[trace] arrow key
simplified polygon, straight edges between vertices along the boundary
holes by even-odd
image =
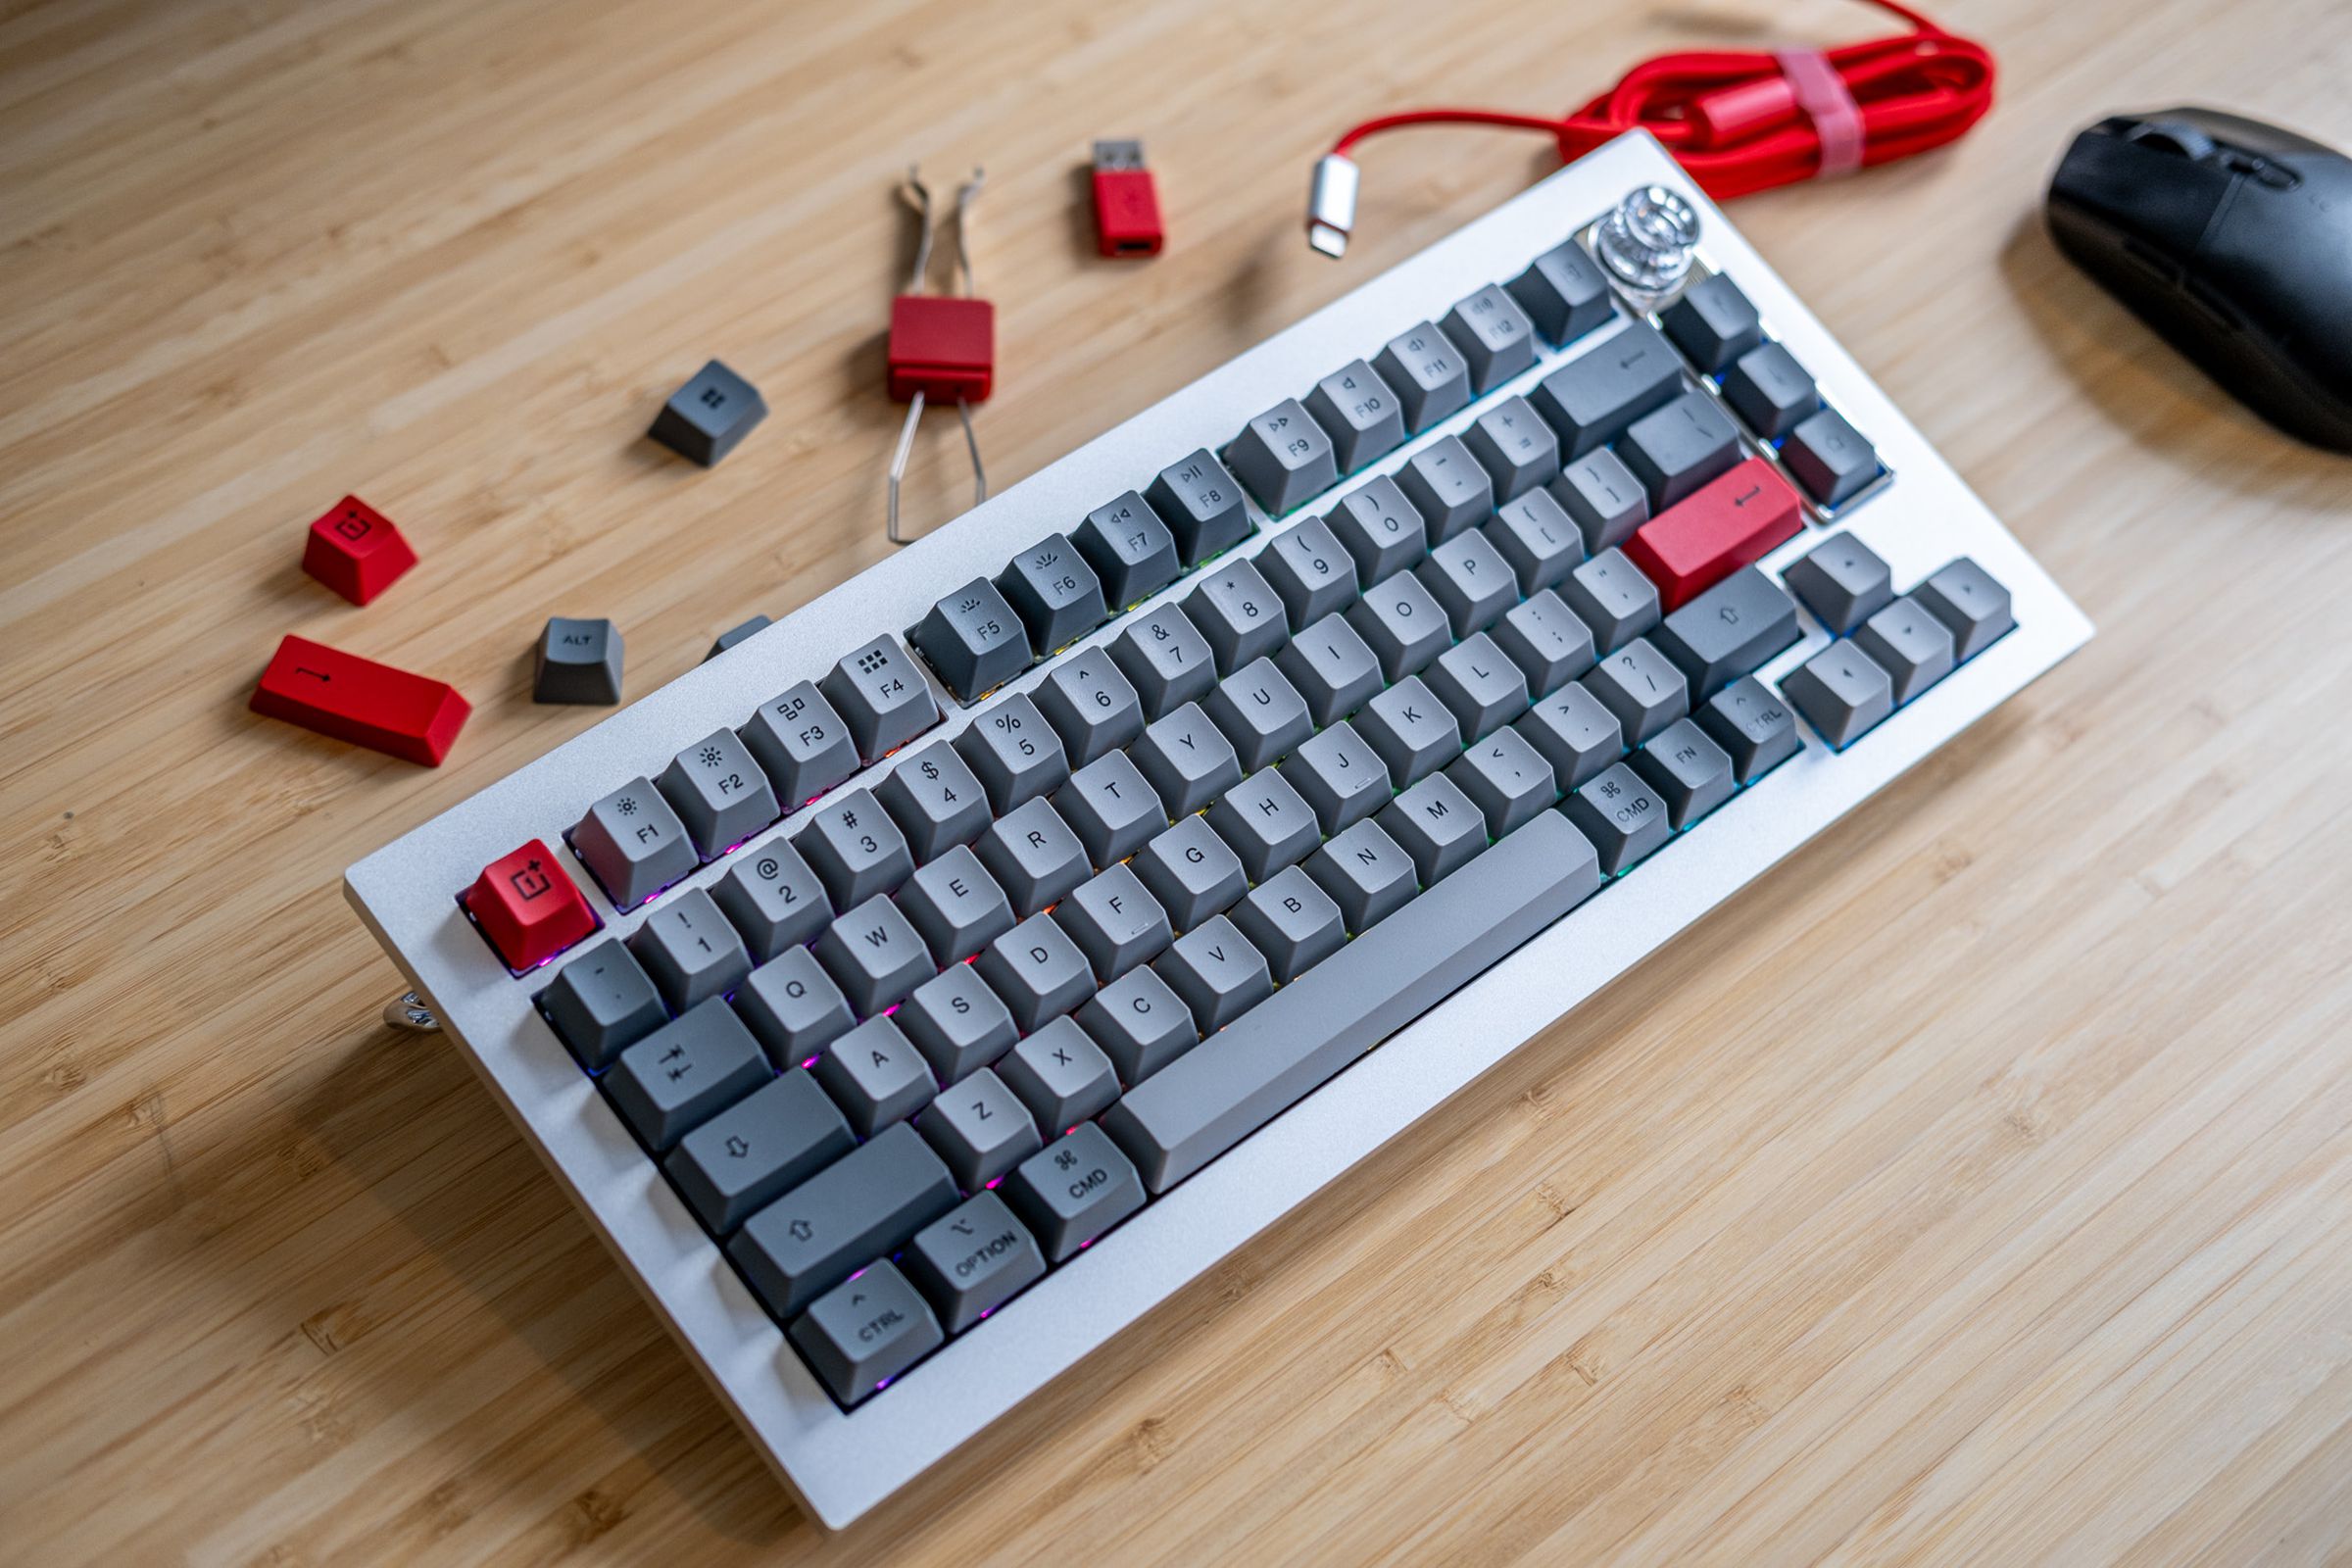
[[[763,1204],[856,1147],[856,1139],[844,1115],[806,1070],[795,1067],[769,1081],[752,1095],[688,1134],[666,1159],[663,1167],[682,1198],[713,1235],[727,1235]]]

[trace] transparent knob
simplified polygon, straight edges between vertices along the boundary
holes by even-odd
[[[1666,187],[1653,185],[1635,189],[1601,221],[1594,236],[1594,249],[1607,268],[1629,286],[1645,291],[1669,289],[1688,273],[1699,229],[1698,216],[1684,198]]]
[[[414,1033],[430,1033],[439,1031],[440,1025],[428,1003],[412,989],[395,1001],[387,1004],[382,1010],[383,1021],[395,1028]]]

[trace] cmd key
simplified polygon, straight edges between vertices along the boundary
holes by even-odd
[[[1799,500],[1766,459],[1750,458],[1638,528],[1624,553],[1658,588],[1665,609],[1676,610],[1743,565],[1748,565],[1799,531]]]
[[[332,649],[298,636],[284,636],[249,702],[253,711],[291,722],[316,732],[426,765],[439,765],[470,712],[470,704],[450,685]]]

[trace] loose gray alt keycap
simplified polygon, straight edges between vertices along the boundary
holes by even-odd
[[[1066,646],[1107,617],[1108,611],[1101,581],[1065,534],[1054,533],[1014,557],[994,584],[1025,626],[1030,646],[1039,659]]]
[[[618,909],[630,909],[696,868],[700,860],[681,821],[651,782],[640,776],[596,803],[571,832],[571,845]]]
[[[1781,455],[1785,464],[1817,502],[1826,507],[1841,504],[1875,480],[1880,468],[1875,449],[1836,410],[1824,407],[1801,420],[1782,444]]]
[[[542,704],[616,705],[621,699],[623,637],[608,618],[550,617],[534,650],[533,701]]]
[[[1341,499],[1325,519],[1335,536],[1354,561],[1359,587],[1370,585],[1413,564],[1428,548],[1427,524],[1392,476],[1383,474],[1372,479]]]
[[[1634,421],[1614,448],[1631,473],[1645,486],[1653,510],[1662,512],[1735,466],[1741,457],[1738,434],[1730,419],[1706,393],[1692,389]]]
[[[1218,684],[1201,707],[1231,742],[1244,772],[1267,766],[1308,736],[1314,726],[1303,699],[1280,673],[1270,659],[1259,658]]]
[[[807,1314],[791,1325],[790,1334],[796,1348],[843,1406],[855,1405],[943,1343],[942,1331],[929,1307],[895,1265],[884,1259],[815,1302]]]
[[[1954,639],[1949,629],[1911,596],[1905,595],[1871,616],[1854,634],[1853,643],[1888,673],[1896,706],[1907,703],[1950,672],[1956,663]]]
[[[1143,1205],[1145,1194],[1134,1167],[1095,1123],[1085,1123],[1018,1166],[1003,1188],[1013,1209],[1037,1239],[1050,1264],[1062,1262]]]
[[[592,1071],[602,1069],[623,1050],[665,1022],[668,1016],[651,980],[621,942],[609,937],[564,963],[536,1001],[549,1022],[582,1065]]]
[[[1466,361],[1435,324],[1424,320],[1390,341],[1375,359],[1374,369],[1400,400],[1408,429],[1417,434],[1467,405],[1472,395]]]
[[[1017,695],[996,703],[955,740],[957,749],[981,784],[993,808],[1001,815],[1026,802],[1058,787],[1070,774],[1069,760],[1059,739],[1027,695]]]
[[[1892,600],[1891,574],[1885,561],[1850,532],[1833,536],[1788,567],[1783,575],[1786,585],[1835,636],[1845,636]]]
[[[1237,855],[1201,816],[1186,816],[1147,845],[1129,863],[1143,884],[1167,914],[1173,928],[1180,932],[1193,929],[1237,902],[1247,890],[1248,876]]]
[[[794,948],[753,971],[735,994],[735,1007],[774,1063],[785,1066],[811,1061],[825,1045],[849,1030],[855,1022],[847,998],[807,948]]]
[[[1672,832],[1669,812],[1663,800],[1625,763],[1614,764],[1571,795],[1565,805],[1565,815],[1596,849],[1600,870],[1611,876],[1624,872],[1667,842]]]
[[[819,878],[834,907],[843,909],[898,887],[913,870],[913,858],[905,835],[868,790],[858,790],[832,800],[813,811],[792,843]]]
[[[1101,580],[1107,604],[1114,612],[1131,606],[1174,581],[1181,571],[1174,535],[1139,492],[1130,490],[1089,514],[1073,535],[1073,543]]]
[[[1744,567],[1667,615],[1649,640],[1688,676],[1694,697],[1702,702],[1733,681],[1754,671],[1775,655],[1797,641],[1800,634],[1794,604],[1788,594],[1755,566]]]
[[[729,1255],[768,1311],[787,1321],[831,1287],[906,1243],[915,1232],[954,1207],[960,1198],[951,1172],[911,1126],[898,1122],[752,1215],[726,1247]]]
[[[1454,714],[1465,742],[1478,742],[1517,717],[1530,706],[1531,693],[1524,675],[1486,633],[1479,631],[1440,656],[1424,675],[1425,685]]]
[[[1348,620],[1374,654],[1386,678],[1394,682],[1418,671],[1452,642],[1452,631],[1436,600],[1414,571],[1401,571],[1374,586],[1347,612]]]
[[[1342,947],[1346,936],[1339,906],[1298,865],[1291,865],[1265,881],[1235,906],[1232,918],[1235,925],[1265,959],[1276,984],[1286,984]]]
[[[1209,808],[1205,819],[1235,851],[1250,883],[1256,884],[1302,858],[1317,845],[1322,837],[1316,813],[1273,766],[1264,766],[1225,794]]]
[[[1283,602],[1250,560],[1238,560],[1206,575],[1184,601],[1185,612],[1209,643],[1219,674],[1228,674],[1256,659],[1268,656],[1279,648],[1289,632]]]
[[[1331,438],[1296,399],[1287,399],[1250,420],[1225,453],[1227,464],[1270,516],[1279,517],[1336,483],[1340,469]]]
[[[1580,527],[1588,555],[1623,545],[1649,515],[1647,493],[1614,453],[1603,447],[1569,463],[1547,490]]]
[[[1448,435],[1415,453],[1396,475],[1402,493],[1423,517],[1431,545],[1439,544],[1485,520],[1494,510],[1496,498],[1493,479],[1458,438]]]
[[[1152,967],[1187,1004],[1204,1036],[1230,1024],[1272,992],[1272,979],[1264,958],[1244,939],[1228,917],[1220,913],[1180,938]]]
[[[1118,1097],[1119,1085],[1109,1059],[1071,1017],[1055,1017],[1020,1043],[996,1067],[997,1074],[1017,1097],[1040,1125],[1050,1131],[1066,1130],[1100,1112]]]
[[[772,839],[743,856],[714,889],[714,901],[741,936],[754,963],[763,963],[790,948],[813,941],[833,914],[819,880],[801,855],[780,839]]]
[[[1403,408],[1399,399],[1365,362],[1357,359],[1317,382],[1306,401],[1307,412],[1332,440],[1341,473],[1352,472],[1396,446],[1404,437]]]
[[[1328,614],[1302,630],[1277,653],[1274,663],[1303,700],[1316,726],[1330,725],[1377,693],[1384,683],[1379,663],[1365,641],[1342,615]]]
[[[1531,712],[1520,719],[1514,728],[1552,768],[1563,791],[1579,787],[1618,760],[1625,750],[1623,725],[1582,685],[1569,685],[1538,702]]]
[[[1711,698],[1696,714],[1700,727],[1728,753],[1739,784],[1747,785],[1802,749],[1792,713],[1779,699],[1752,676],[1740,679]]]
[[[1131,623],[1110,645],[1113,661],[1138,692],[1147,721],[1160,717],[1173,709],[1205,695],[1216,679],[1215,659],[1205,639],[1177,604],[1163,604]]]
[[[1522,397],[1509,397],[1478,416],[1465,434],[1465,446],[1490,474],[1497,499],[1507,502],[1522,496],[1554,479],[1561,469],[1557,438]]]
[[[1148,489],[1145,499],[1173,534],[1183,565],[1189,567],[1243,541],[1251,529],[1239,484],[1209,451],[1202,448],[1159,472]]]
[[[847,725],[810,682],[801,681],[761,706],[737,733],[767,775],[785,811],[794,811],[853,775],[860,764]]]
[[[1126,858],[1170,821],[1157,797],[1128,753],[1115,751],[1081,768],[1052,798],[1055,811],[1076,836],[1092,865],[1104,867]]]
[[[1047,913],[1032,916],[983,950],[974,966],[1004,1002],[1023,1034],[1035,1031],[1052,1019],[1077,1006],[1095,988],[1091,967],[1068,936]]]
[[[1481,531],[1511,567],[1520,595],[1531,595],[1563,582],[1569,572],[1586,558],[1581,531],[1549,490],[1537,489],[1499,507],[1495,518]]]
[[[861,760],[872,761],[903,745],[940,721],[936,699],[896,640],[885,633],[843,658],[822,681],[821,693],[847,725]]]
[[[1308,517],[1278,535],[1255,560],[1261,572],[1283,603],[1291,627],[1303,627],[1324,615],[1344,609],[1359,593],[1354,564],[1322,518]]]
[[[898,763],[873,794],[899,828],[916,864],[928,863],[953,848],[975,840],[992,820],[986,794],[961,758],[945,742],[934,742]]]
[[[1545,253],[1505,287],[1545,337],[1554,344],[1565,344],[1605,322],[1611,317],[1610,290],[1596,264],[1573,239]]]
[[[720,912],[707,888],[687,889],[649,916],[627,940],[628,946],[673,1012],[682,1012],[701,1002],[732,991],[751,970],[751,958],[738,933]]]
[[[1637,419],[1667,403],[1682,391],[1682,367],[1674,350],[1648,324],[1635,320],[1615,335],[1587,349],[1582,355],[1539,382],[1529,401],[1560,437],[1564,458],[1573,461],[1616,439]]]
[[[721,999],[713,998],[690,1009],[624,1051],[603,1076],[603,1087],[615,1111],[645,1145],[658,1153],[673,1147],[687,1132],[769,1080],[772,1070],[750,1032]]]
[[[1359,935],[1412,900],[1419,886],[1409,857],[1376,822],[1367,820],[1349,827],[1321,846],[1303,863],[1307,873],[1339,906],[1348,931]]]
[[[1668,727],[1634,756],[1631,765],[1667,805],[1670,823],[1679,832],[1730,799],[1736,788],[1730,756],[1688,717]]]
[[[1179,820],[1204,808],[1216,796],[1244,775],[1233,744],[1198,704],[1188,703],[1149,726],[1129,754],[1173,820]]]
[[[1689,683],[1681,671],[1646,640],[1638,638],[1601,661],[1581,681],[1620,722],[1630,745],[1640,746],[1688,713],[1690,707]]]
[[[1044,798],[1025,803],[997,821],[976,847],[981,861],[1004,891],[1016,916],[1024,919],[1048,907],[1091,876],[1094,868],[1086,850],[1069,826]]]
[[[1756,309],[1728,274],[1719,273],[1692,284],[1659,316],[1664,331],[1698,370],[1709,374],[1718,371],[1762,341],[1763,330]]]
[[[841,1111],[808,1072],[796,1067],[784,1072],[686,1135],[664,1161],[664,1171],[707,1229],[721,1237],[736,1228],[759,1207],[856,1147],[857,1140]]]
[[[1280,764],[1282,774],[1313,809],[1325,835],[1334,834],[1377,811],[1393,796],[1391,777],[1378,756],[1348,721],[1340,721],[1312,736]]]
[[[1518,665],[1534,697],[1548,695],[1591,667],[1598,654],[1592,631],[1551,589],[1542,589],[1506,612],[1492,634],[1497,647]]]
[[[1060,739],[1072,768],[1080,769],[1134,740],[1146,721],[1138,692],[1102,646],[1081,649],[1060,662],[1032,695],[1038,709]]]
[[[937,964],[958,965],[1012,926],[1016,918],[1008,898],[970,846],[958,846],[915,873],[898,895],[898,906],[922,939]]]
[[[1022,671],[1034,661],[1028,631],[999,586],[978,577],[937,602],[909,634],[913,645],[953,694],[967,704]]]
[[[1375,697],[1351,722],[1385,766],[1396,787],[1401,790],[1437,771],[1460,752],[1464,744],[1458,720],[1420,677],[1407,677]]]
[[[1438,545],[1415,570],[1445,613],[1456,637],[1466,637],[1493,625],[1519,597],[1514,574],[1483,531],[1473,529]]]
[[[826,1047],[813,1070],[816,1079],[861,1138],[870,1138],[883,1127],[907,1118],[931,1101],[936,1087],[923,1060],[892,1017],[872,1017]]]
[[[1500,287],[1490,284],[1462,300],[1446,315],[1442,325],[1468,363],[1473,388],[1482,394],[1533,366],[1536,358],[1535,326],[1513,299]]]
[[[1783,344],[1768,341],[1741,354],[1721,379],[1726,400],[1753,433],[1767,440],[1780,439],[1820,405],[1816,382]]]
[[[702,858],[714,858],[783,814],[767,776],[733,731],[721,728],[678,753],[656,783],[681,818]]]
[[[1074,1015],[1081,1026],[1111,1060],[1123,1084],[1133,1086],[1195,1046],[1200,1036],[1188,1008],[1151,968],[1135,968],[1106,985]]]
[[[2015,625],[2010,593],[1970,558],[1960,558],[1929,577],[1911,597],[1943,623],[1953,636],[1957,660],[1966,662]]]
[[[1842,750],[1889,714],[1894,707],[1891,681],[1886,671],[1849,640],[1842,640],[1820,652],[1782,681],[1784,694],[1833,748]]]
[[[811,951],[839,987],[855,1012],[866,1018],[899,1002],[936,971],[925,946],[902,912],[887,897],[877,896],[842,914],[820,937]]]
[[[1499,840],[1556,803],[1560,793],[1554,770],[1518,732],[1506,728],[1476,744],[1446,768],[1446,775],[1484,815],[1488,837]]]
[[[1661,615],[1661,602],[1654,584],[1618,549],[1610,547],[1572,570],[1559,592],[1564,604],[1591,628],[1600,654],[1611,654],[1655,626]]]
[[[944,1093],[918,1115],[915,1125],[965,1191],[979,1191],[1042,1147],[1042,1140],[1031,1114],[992,1069],[982,1068]]]
[[[1434,886],[1465,865],[1487,848],[1488,838],[1484,815],[1448,777],[1441,772],[1402,792],[1374,819],[1412,861],[1418,881],[1425,888]]]
[[[894,1016],[942,1085],[955,1086],[1001,1057],[1016,1041],[1019,1033],[1005,1005],[967,963],[956,962],[919,987]],[[964,1180],[965,1188],[978,1185]]]
[[[975,1192],[973,1197],[915,1236],[904,1255],[905,1271],[924,1295],[950,1335],[961,1333],[1041,1276],[1047,1267],[1035,1241],[995,1192]]]
[[[1174,938],[1166,912],[1146,889],[1130,864],[1113,864],[1079,887],[1052,912],[1087,959],[1097,979],[1106,983],[1159,954]]]

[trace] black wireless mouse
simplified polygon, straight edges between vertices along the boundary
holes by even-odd
[[[2107,118],[2078,134],[2053,176],[2047,198],[2046,220],[2059,249],[2236,398],[2284,431],[2327,449],[2352,453],[2352,160],[2305,137],[2251,120],[2197,107]]]

